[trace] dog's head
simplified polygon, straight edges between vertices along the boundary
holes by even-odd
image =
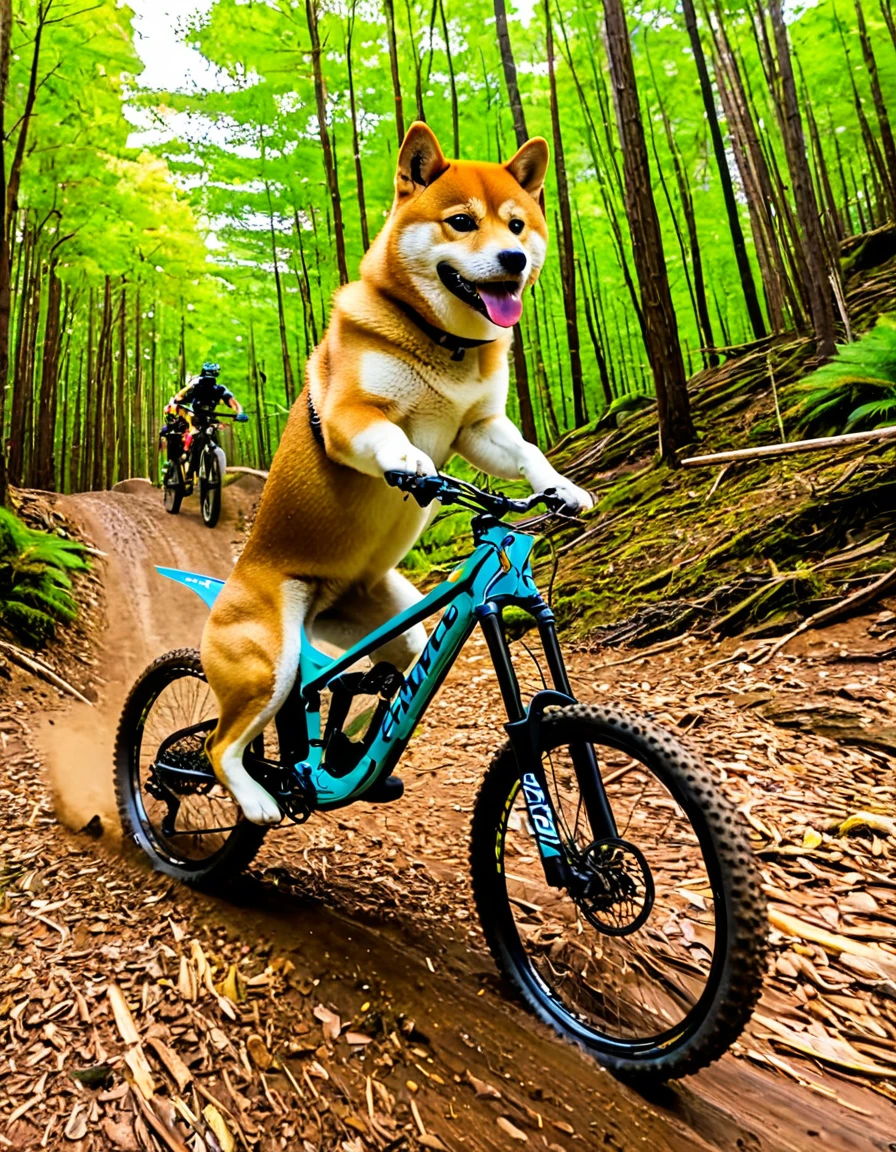
[[[495,337],[495,328],[510,328],[520,319],[523,290],[536,279],[544,262],[548,236],[543,207],[543,187],[549,159],[548,145],[543,138],[532,138],[505,164],[447,160],[429,126],[418,122],[410,127],[400,150],[395,183],[395,198],[386,230],[385,271],[401,298],[429,315],[444,330],[474,339]]]

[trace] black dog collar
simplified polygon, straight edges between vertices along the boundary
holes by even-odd
[[[413,307],[400,300],[394,300],[396,304],[407,317],[436,344],[452,352],[451,361],[463,361],[466,350],[479,347],[494,342],[493,340],[476,340],[463,338],[443,330],[432,324]]]

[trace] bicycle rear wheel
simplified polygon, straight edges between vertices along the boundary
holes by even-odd
[[[150,665],[136,682],[125,703],[118,729],[115,751],[115,788],[122,829],[148,857],[155,869],[189,883],[209,885],[233,876],[250,864],[261,844],[267,829],[246,821],[238,805],[220,784],[201,781],[173,791],[155,769],[162,752],[166,762],[207,773],[204,740],[215,724],[215,699],[207,684],[198,651],[186,649],[167,653]],[[251,745],[254,754],[263,755],[262,737]]]
[[[166,467],[163,478],[164,506],[167,513],[175,515],[179,513],[184,494],[184,487],[182,482],[178,465],[174,461],[169,461]]]
[[[516,759],[508,744],[499,753],[484,779],[474,812],[471,853],[474,891],[481,924],[494,959],[531,1009],[562,1034],[580,1044],[611,1070],[628,1078],[662,1080],[689,1074],[720,1056],[740,1034],[758,996],[765,966],[766,905],[745,824],[707,769],[669,735],[646,720],[614,709],[578,705],[547,713],[542,723],[540,756],[564,856],[579,877],[567,890],[548,886],[533,833]],[[592,745],[617,826],[618,839],[594,841],[585,813],[570,748]]]

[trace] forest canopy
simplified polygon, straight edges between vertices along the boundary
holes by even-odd
[[[103,487],[130,474],[157,477],[156,438],[163,403],[205,359],[214,359],[254,419],[232,448],[245,463],[266,467],[302,381],[304,360],[326,326],[330,297],[339,283],[356,276],[361,257],[389,210],[398,144],[411,121],[425,118],[450,156],[504,161],[528,135],[545,135],[554,157],[545,200],[552,242],[547,267],[528,301],[516,343],[512,413],[529,435],[548,447],[566,431],[657,394],[672,451],[691,436],[684,380],[733,346],[792,329],[813,333],[822,356],[844,337],[840,242],[896,216],[896,153],[888,106],[896,89],[896,33],[891,0],[781,7],[779,0],[644,5],[541,0],[506,6],[501,0],[215,0],[187,18],[181,34],[208,61],[207,80],[160,92],[144,85],[132,10],[111,0],[0,0],[4,220],[0,258],[0,427],[11,482],[65,490]]]

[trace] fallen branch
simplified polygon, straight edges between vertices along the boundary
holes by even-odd
[[[864,432],[851,433],[835,436],[748,448],[686,458],[681,461],[683,467],[699,467],[735,461],[778,457],[839,447],[859,443],[867,443],[896,438],[896,426]]]
[[[726,464],[720,470],[707,495],[704,500],[704,503],[708,502],[713,496],[730,468],[730,465]]]
[[[233,475],[233,474],[244,475],[249,475],[264,479],[268,479],[269,472],[265,470],[260,470],[248,467],[240,466],[228,466],[226,474]]]
[[[690,637],[690,633],[686,632],[678,636],[660,642],[652,646],[643,649],[627,657],[596,666],[592,671],[597,672],[605,669],[629,664],[677,646],[683,643]]]
[[[4,641],[0,641],[0,650],[6,653],[11,661],[21,668],[43,679],[53,686],[70,694],[83,703],[92,706],[91,702],[74,687],[42,662],[30,656],[19,648]]]
[[[754,664],[761,665],[766,663],[792,640],[815,626],[835,619],[869,602],[887,588],[896,584],[896,569],[892,569],[875,580],[835,603],[804,619],[796,629],[775,641],[769,648]]]

